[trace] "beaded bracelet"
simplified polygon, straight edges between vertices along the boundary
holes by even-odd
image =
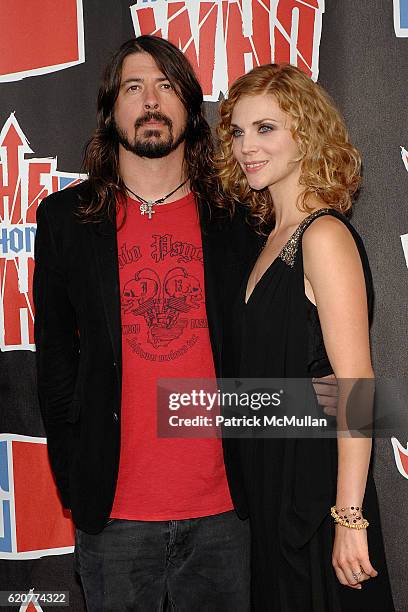
[[[349,507],[352,512],[348,514],[352,515],[351,523],[347,515],[347,514],[340,515],[335,505],[331,509],[331,516],[334,518],[335,522],[345,527],[355,529],[366,529],[369,525],[368,519],[363,519],[362,514],[362,508],[358,507]],[[340,508],[340,512],[344,512],[349,508]],[[363,522],[357,522],[361,520]]]

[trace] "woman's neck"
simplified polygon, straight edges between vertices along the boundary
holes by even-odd
[[[276,233],[290,227],[299,225],[310,213],[300,210],[299,205],[304,188],[298,181],[293,182],[282,183],[270,186],[269,189],[273,202],[275,217],[275,222],[274,233]],[[316,197],[311,197],[308,201],[308,205],[315,209],[321,208],[323,203]]]

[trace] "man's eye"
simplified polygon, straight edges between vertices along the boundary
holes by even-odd
[[[167,89],[172,89],[172,87],[170,83],[162,83],[161,86],[164,89],[169,90]]]
[[[128,89],[128,91],[138,91],[140,89],[140,85],[131,85]]]
[[[274,128],[273,126],[264,124],[259,126],[259,132],[262,133],[266,133],[274,130]]]

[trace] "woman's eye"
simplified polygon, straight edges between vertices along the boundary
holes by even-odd
[[[165,83],[161,84],[161,86],[162,88],[167,90],[172,89],[172,88],[171,84],[168,83]]]
[[[140,86],[138,85],[131,85],[128,89],[128,91],[138,91],[140,88]]]
[[[272,131],[273,131],[274,127],[270,125],[265,125],[267,124],[259,126],[259,132],[262,133],[266,133]]]
[[[242,135],[242,131],[238,129],[233,129],[232,131],[231,129],[231,134],[233,138],[234,138],[238,137]]]

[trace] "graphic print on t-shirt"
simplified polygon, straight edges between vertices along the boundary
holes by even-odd
[[[119,267],[121,271],[121,278],[127,279],[121,288],[122,328],[123,336],[134,352],[145,359],[164,361],[176,359],[187,352],[197,342],[197,335],[193,330],[207,328],[206,316],[202,316],[204,301],[202,281],[199,277],[199,269],[194,270],[192,262],[202,268],[202,247],[179,239],[173,234],[153,234],[144,248],[138,244],[129,245],[125,243],[119,245]],[[163,349],[158,355],[157,349]]]

